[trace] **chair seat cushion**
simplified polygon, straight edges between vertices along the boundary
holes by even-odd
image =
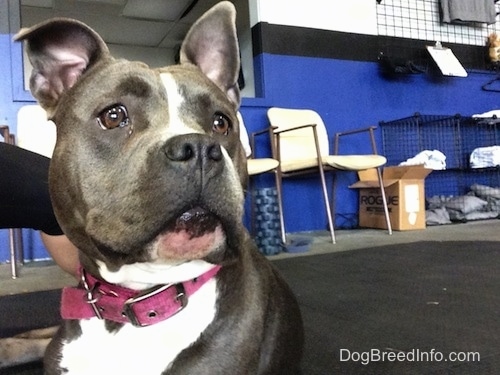
[[[303,158],[305,159],[289,160],[285,162],[282,161],[281,166],[281,170],[286,173],[287,172],[298,171],[300,170],[312,168],[317,166],[317,158]]]
[[[327,164],[334,168],[338,169],[347,170],[354,170],[358,171],[373,168],[379,167],[387,163],[386,157],[379,155],[333,155],[331,156],[327,156],[324,160]]]
[[[260,158],[258,159],[247,159],[247,169],[250,176],[270,171],[276,168],[280,164],[276,159],[268,158]]]
[[[329,166],[336,169],[347,170],[354,170],[356,171],[379,167],[387,163],[386,157],[379,155],[331,155],[323,157],[323,163],[325,166]],[[317,158],[304,158],[306,159],[291,160],[286,162],[282,162],[281,168],[284,173],[288,172],[301,170],[316,167],[317,165]]]

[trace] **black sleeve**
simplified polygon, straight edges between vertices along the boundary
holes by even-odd
[[[61,235],[62,231],[55,218],[48,191],[48,172],[50,159],[43,156],[21,148],[0,142],[0,228],[30,228],[42,231],[50,235]]]

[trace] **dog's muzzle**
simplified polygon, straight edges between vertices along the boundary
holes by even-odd
[[[158,258],[163,259],[181,259],[186,260],[202,258],[223,245],[226,239],[225,229],[218,215],[228,216],[227,208],[222,208],[222,212],[214,213],[219,210],[221,205],[215,203],[221,199],[220,192],[227,189],[227,162],[220,144],[211,137],[200,134],[187,134],[171,138],[165,145],[163,150],[169,167],[184,175],[179,175],[179,179],[190,181],[182,193],[187,195],[182,197],[190,208],[171,220],[154,241],[153,247]],[[190,175],[190,179],[185,178]]]

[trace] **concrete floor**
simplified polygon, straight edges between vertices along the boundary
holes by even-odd
[[[328,231],[294,233],[289,235],[290,239],[305,238],[311,241],[310,249],[306,252],[293,254],[283,253],[267,257],[271,260],[280,259],[292,256],[307,256],[316,254],[354,250],[362,248],[421,241],[500,241],[500,220],[489,220],[468,223],[429,227],[426,230],[395,232],[390,237],[385,230],[367,229],[343,230],[336,231],[336,244],[332,244]],[[73,285],[77,282],[70,276],[66,274],[55,265],[45,262],[40,263],[36,262],[19,267],[19,277],[13,281],[10,272],[10,265],[6,264],[0,265],[0,296],[61,288],[68,285]]]

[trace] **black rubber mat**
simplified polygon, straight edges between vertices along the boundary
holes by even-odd
[[[321,255],[298,257],[274,262],[294,290],[301,306],[306,332],[306,343],[303,367],[305,375],[356,374],[497,374],[500,367],[500,242],[420,242]]]

